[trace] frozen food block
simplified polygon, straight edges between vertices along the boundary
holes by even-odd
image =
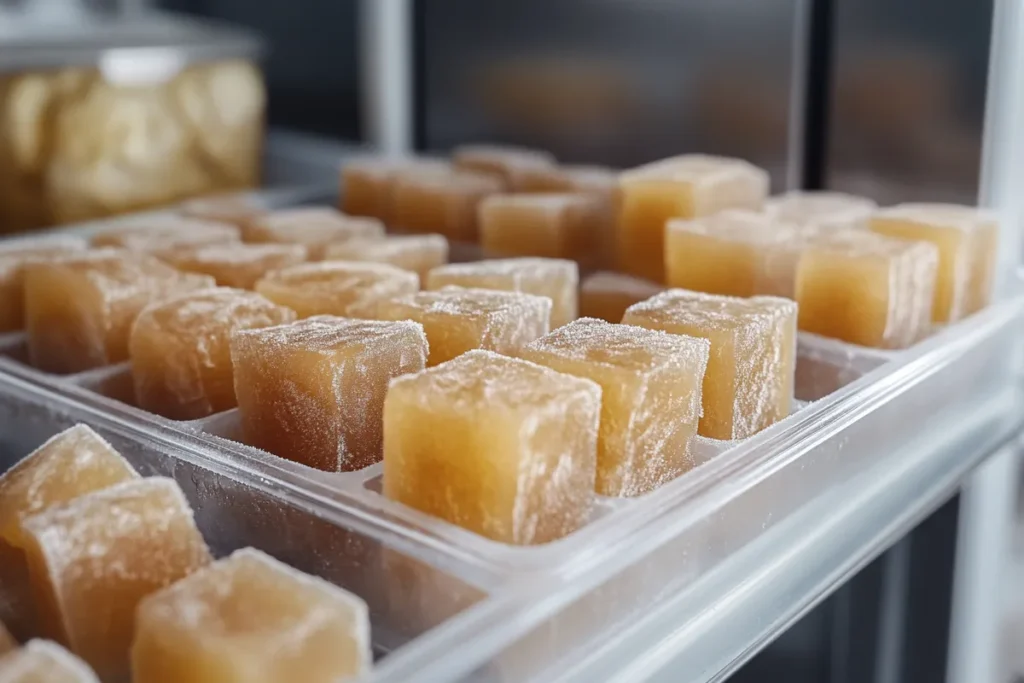
[[[90,243],[95,247],[110,247],[149,252],[170,247],[230,243],[240,241],[241,232],[237,226],[227,223],[177,216],[160,216],[135,218],[94,234]]]
[[[708,339],[712,345],[702,388],[703,412],[698,431],[701,436],[722,440],[738,439],[750,436],[787,416],[793,400],[796,346],[797,306],[793,301],[775,297],[732,298],[673,288],[630,307],[623,318],[624,324]]]
[[[618,255],[621,269],[631,274],[661,282],[665,268],[664,249],[666,221],[671,218],[696,218],[732,208],[759,209],[767,196],[769,179],[764,170],[738,159],[700,155],[684,155],[666,159],[623,172],[620,176],[620,194],[618,225]]]
[[[52,257],[65,255],[83,250],[86,245],[84,238],[69,237],[50,237],[7,240],[0,242],[0,333],[22,330],[25,324],[24,303],[24,269],[29,264],[44,261]]]
[[[367,305],[387,298],[416,292],[419,288],[419,278],[415,273],[386,264],[366,262],[329,261],[320,263],[303,264],[272,272],[256,283],[256,291],[275,302],[293,309],[300,318],[323,314],[345,316],[355,316],[364,312]]]
[[[669,286],[716,294],[746,297],[760,294],[793,297],[797,263],[808,233],[792,224],[781,223],[765,214],[742,210],[730,210],[709,216],[688,220],[674,219],[667,222],[665,247],[666,281]]]
[[[0,683],[99,683],[99,679],[87,664],[57,644],[50,641],[32,640],[22,648],[0,657]]]
[[[612,323],[620,323],[627,307],[651,297],[663,290],[661,286],[649,281],[627,275],[610,272],[598,272],[584,278],[580,288],[580,316],[585,317],[602,319]]]
[[[257,550],[250,548],[241,550],[144,599],[138,609],[136,635],[132,651],[132,669],[136,680],[152,683],[293,683],[336,683],[368,672],[371,662],[368,608],[362,599],[317,577],[306,575]]]
[[[877,203],[867,198],[840,192],[824,191],[793,191],[770,198],[764,204],[765,213],[780,221],[819,230],[852,229],[866,228],[870,218],[877,209]]]
[[[194,292],[150,305],[140,313],[132,329],[129,346],[135,397],[138,407],[171,419],[192,420],[232,408],[236,405],[230,349],[230,337],[235,330],[269,327],[293,321],[296,317],[292,310],[276,304],[257,293],[239,289],[217,288]]]
[[[555,157],[548,152],[520,147],[478,144],[458,146],[453,152],[452,159],[456,167],[491,174],[501,178],[509,189],[519,189],[520,177],[521,173],[533,169],[554,167]]]
[[[448,263],[449,247],[446,237],[438,234],[388,236],[385,240],[355,240],[330,246],[326,251],[325,260],[365,261],[387,263],[397,267],[416,272],[421,278],[425,278],[429,269]]]
[[[869,224],[873,231],[893,237],[931,242],[939,249],[939,261],[932,315],[933,322],[953,322],[987,305],[989,298],[998,238],[998,226],[995,218],[984,211],[971,207],[947,204],[903,204],[877,211]]]
[[[596,383],[486,350],[473,350],[437,367],[393,381],[385,402],[383,495],[494,540],[519,545],[544,543],[569,534],[587,522],[594,496],[597,438],[602,392]]]
[[[617,193],[618,183],[618,173],[609,168],[600,166],[584,166],[563,165],[559,166],[540,166],[522,170],[519,175],[518,192],[585,192],[597,194],[610,198]]]
[[[158,257],[179,270],[212,276],[220,286],[253,289],[257,281],[270,271],[281,269],[306,261],[307,251],[302,244],[268,244],[231,244],[173,248],[156,252]]]
[[[341,173],[341,210],[347,214],[354,216],[366,216],[376,218],[387,224],[391,223],[391,195],[395,178],[398,173],[411,170],[420,170],[449,171],[451,167],[449,162],[424,158],[414,158],[396,159],[380,157],[373,157],[349,161],[343,167]]]
[[[428,344],[421,324],[410,321],[365,321],[319,316],[288,325],[236,332],[230,344],[235,373],[235,386],[246,443],[284,458],[326,471],[353,471],[377,462],[381,459],[382,408],[390,379],[425,368]]]
[[[443,171],[418,169],[397,173],[392,186],[391,225],[401,230],[416,233],[440,233],[452,240],[475,243],[478,233],[477,209],[480,199],[503,190],[503,182],[495,176],[467,171]]]
[[[220,222],[238,226],[242,226],[257,217],[267,212],[266,208],[257,200],[243,196],[233,195],[202,197],[182,203],[180,207],[180,213],[188,217]]]
[[[535,256],[572,259],[585,264],[592,264],[601,256],[607,215],[606,205],[600,197],[583,193],[535,193],[531,194],[501,194],[488,197],[481,202],[479,212],[481,246],[490,254],[510,256]]]
[[[577,263],[568,260],[544,258],[511,258],[445,265],[434,269],[427,275],[426,288],[432,291],[450,285],[463,287],[523,292],[540,296],[546,296],[552,300],[551,329],[557,328],[577,318],[578,298],[577,290],[579,277]]]
[[[803,330],[864,346],[887,348],[905,348],[928,334],[932,313],[932,304],[939,258],[938,250],[932,243],[901,240],[866,231],[852,231],[823,236],[807,248],[800,262],[796,285],[796,298],[799,304],[799,326]]]
[[[19,645],[16,642],[13,637],[7,629],[2,621],[0,621],[0,656],[1,656],[14,649]]]
[[[687,448],[697,430],[701,412],[701,388],[708,361],[710,345],[707,339],[680,335],[591,319],[579,319],[529,344],[519,355],[523,358],[564,373],[592,380],[602,387],[602,406],[598,444],[596,492],[606,496],[635,496],[652,490],[693,467]]]
[[[53,437],[0,477],[0,622],[5,623],[19,639],[26,639],[34,633],[35,617],[26,562],[22,549],[24,544],[20,526],[21,519],[83,495],[138,477],[131,466],[104,440],[86,425],[76,425]]]
[[[25,295],[27,343],[31,363],[42,370],[58,373],[71,373],[127,360],[130,328],[140,310],[153,301],[189,291],[214,286],[214,279],[208,276],[181,272],[148,255],[101,248],[26,266]]]
[[[515,355],[524,345],[548,333],[551,307],[551,299],[518,292],[509,292],[448,286],[436,291],[426,291],[382,301],[377,304],[375,317],[384,320],[413,320],[423,325],[429,344],[428,366],[438,365],[475,348],[489,349],[506,355]]]
[[[173,480],[153,477],[126,482],[81,497],[23,520],[22,525],[33,586],[45,633],[62,643],[87,662],[103,680],[119,680],[128,672],[131,641],[134,630],[136,606],[142,598],[186,576],[210,562],[210,554],[194,522],[192,511],[180,488]]]
[[[252,243],[294,243],[304,245],[308,251],[308,257],[312,260],[321,260],[328,245],[354,239],[383,239],[385,226],[375,218],[347,216],[330,207],[310,207],[273,211],[254,218],[246,223],[243,230],[244,241]]]

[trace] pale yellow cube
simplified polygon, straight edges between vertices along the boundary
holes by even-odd
[[[482,198],[503,190],[503,182],[497,176],[469,171],[454,171],[414,169],[398,173],[392,184],[391,225],[402,231],[417,233],[439,233],[453,241],[476,242],[478,237],[477,207]]]
[[[515,190],[520,189],[520,178],[522,173],[537,169],[547,169],[556,165],[554,156],[545,151],[521,147],[484,144],[468,144],[457,147],[453,152],[452,159],[456,167],[474,171],[492,174],[502,179],[507,188]]]
[[[11,652],[0,658],[0,683],[99,683],[99,680],[87,664],[57,644],[50,641],[32,640],[22,648]]]
[[[245,241],[251,243],[293,243],[305,246],[310,260],[322,260],[329,245],[355,239],[383,239],[385,232],[383,223],[374,218],[347,216],[330,207],[304,207],[292,209],[283,209],[258,216],[245,223],[242,234]]]
[[[303,264],[272,272],[257,282],[256,291],[270,300],[294,310],[300,319],[317,315],[361,316],[368,305],[384,299],[416,292],[419,288],[419,278],[415,273],[383,263],[327,261],[318,263]]]
[[[584,278],[580,287],[580,296],[579,305],[581,317],[597,318],[613,323],[620,323],[624,314],[631,305],[647,299],[662,291],[663,287],[650,281],[618,273],[600,271]]]
[[[423,235],[401,235],[389,236],[383,240],[354,240],[329,246],[325,254],[325,260],[362,261],[385,263],[417,273],[421,278],[425,278],[430,269],[448,263],[449,247],[446,237],[438,234],[425,234]]]
[[[141,217],[119,222],[116,226],[99,231],[92,236],[91,243],[93,247],[112,247],[147,252],[170,247],[230,243],[240,241],[241,231],[236,225],[226,223],[172,215],[158,215],[151,217]]]
[[[84,250],[86,243],[84,239],[71,236],[49,236],[45,237],[16,239],[0,241],[0,333],[22,330],[25,325],[24,298],[24,270],[28,264],[42,262],[54,257],[66,255]]]
[[[571,259],[585,265],[593,265],[602,256],[605,238],[604,229],[607,222],[607,206],[600,197],[583,193],[533,193],[529,194],[501,194],[490,196],[481,202],[479,211],[480,243],[487,254],[495,256],[534,256]]]
[[[181,204],[178,211],[184,216],[234,225],[241,227],[253,219],[269,211],[260,201],[255,198],[237,195],[221,195],[219,196],[202,197],[187,201]]]
[[[158,251],[154,254],[165,262],[182,271],[204,274],[213,277],[220,286],[253,290],[257,281],[269,272],[305,262],[307,258],[307,249],[301,244],[268,244],[228,244],[193,247],[178,247]]]
[[[392,219],[391,214],[392,193],[395,179],[400,172],[411,170],[437,170],[442,171],[450,169],[450,165],[442,161],[423,158],[401,158],[369,157],[347,161],[341,170],[341,210],[348,215],[372,217],[390,225]]]
[[[618,172],[604,166],[559,165],[557,166],[540,166],[522,170],[519,174],[517,192],[538,192],[545,193],[584,192],[596,194],[611,199],[618,191]]]
[[[764,210],[766,214],[780,221],[820,231],[824,231],[867,228],[871,217],[877,209],[877,204],[871,199],[841,192],[825,191],[792,191],[787,193],[769,198],[765,203]]]

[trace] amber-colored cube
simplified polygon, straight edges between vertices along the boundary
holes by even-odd
[[[558,166],[540,166],[522,170],[519,174],[517,192],[563,193],[568,192],[587,192],[601,195],[609,198],[618,192],[618,173],[610,168],[599,166],[586,166],[560,165]]]
[[[583,279],[580,289],[579,309],[581,317],[595,318],[614,323],[619,323],[628,307],[653,296],[664,290],[661,286],[652,282],[624,274],[602,271],[590,275]]]
[[[578,311],[578,265],[574,262],[561,259],[539,258],[510,258],[451,264],[433,269],[427,276],[426,289],[435,290],[450,285],[461,287],[523,292],[540,296],[546,296],[552,300],[551,329],[557,328],[575,319]]]
[[[520,545],[544,543],[569,534],[587,522],[594,497],[597,439],[602,392],[596,383],[486,350],[474,350],[426,371],[394,380],[388,393],[384,410],[384,496],[497,541]]]
[[[71,373],[127,360],[130,328],[138,314],[149,303],[181,293],[214,286],[212,277],[181,272],[148,255],[115,250],[93,250],[25,266],[25,300],[27,340],[30,360],[33,365],[48,372]]]
[[[620,176],[620,201],[618,223],[618,246],[620,268],[626,272],[662,283],[665,267],[664,250],[666,222],[671,218],[694,218],[710,215],[729,208],[760,209],[767,195],[769,180],[767,172],[747,162],[736,159],[701,155],[684,155],[666,159],[623,172]]]
[[[138,251],[149,252],[170,247],[231,243],[240,241],[241,232],[237,226],[227,223],[177,216],[156,216],[132,219],[96,233],[92,236],[91,243],[93,247],[112,247]]]
[[[479,202],[488,195],[500,192],[503,188],[503,182],[496,176],[469,171],[447,171],[415,169],[398,173],[392,184],[391,224],[399,230],[416,233],[441,233],[452,241],[476,242],[478,235],[477,211]]]
[[[761,294],[793,298],[797,264],[808,234],[793,224],[781,223],[765,214],[736,210],[690,220],[671,220],[667,223],[665,252],[666,281],[669,286],[724,295],[746,297]]]
[[[939,262],[932,314],[933,322],[954,322],[984,307],[989,301],[998,244],[998,224],[993,216],[984,211],[971,207],[947,204],[903,204],[877,211],[869,224],[873,231],[892,237],[930,242],[939,249]]]
[[[236,405],[230,349],[230,337],[235,330],[267,327],[293,321],[296,317],[292,310],[274,303],[257,293],[239,289],[217,288],[194,292],[150,305],[138,317],[132,329],[129,345],[135,398],[139,407],[171,419],[192,420],[232,408]]]
[[[253,219],[267,212],[267,208],[258,200],[251,197],[235,195],[223,195],[198,198],[182,203],[180,207],[180,213],[184,216],[234,225],[241,227]]]
[[[452,160],[456,167],[474,171],[492,174],[502,179],[506,186],[511,189],[519,189],[521,173],[540,168],[552,168],[555,164],[554,156],[544,151],[520,147],[482,144],[461,145],[453,151]]]
[[[25,324],[24,301],[24,269],[28,264],[40,262],[56,256],[62,256],[83,250],[86,245],[84,238],[69,237],[50,237],[7,240],[0,242],[0,333],[22,330]]]
[[[292,309],[302,318],[318,315],[359,316],[366,313],[368,305],[387,298],[419,291],[419,278],[415,273],[386,264],[367,262],[328,261],[320,263],[303,264],[272,272],[256,283],[256,291],[274,302]]]
[[[840,192],[824,191],[793,191],[770,198],[765,202],[764,213],[781,222],[788,223],[820,231],[828,231],[840,229],[867,229],[869,220],[877,208],[877,203],[867,198]]]
[[[118,680],[129,672],[129,651],[134,630],[136,605],[142,598],[186,576],[211,561],[209,552],[194,522],[192,511],[180,488],[173,480],[155,477],[126,482],[86,495],[21,521],[33,587],[46,632],[86,661],[103,680]]]
[[[808,247],[800,261],[797,277],[796,298],[799,304],[799,329],[864,346],[887,348],[905,348],[929,333],[939,251],[932,243],[901,240],[866,231],[854,231],[821,236]]]
[[[481,201],[479,213],[481,245],[488,254],[499,256],[535,256],[572,259],[586,265],[595,263],[601,257],[607,214],[606,206],[602,198],[582,193],[535,193],[531,194],[500,194],[491,196]]]
[[[99,679],[87,664],[57,644],[50,641],[32,640],[22,648],[11,652],[0,658],[0,683],[99,683]]]
[[[398,173],[411,170],[428,170],[443,171],[450,170],[450,166],[447,162],[425,158],[397,159],[378,157],[371,157],[348,161],[343,167],[341,173],[341,210],[348,215],[374,217],[387,224],[391,224],[391,207],[393,184]]]
[[[18,647],[18,644],[2,622],[0,620],[0,656],[5,654]]]
[[[427,340],[421,324],[410,321],[368,321],[319,316],[291,324],[236,332],[230,341],[236,389],[245,442],[274,454],[325,471],[355,471],[381,459],[382,408],[391,378],[424,369],[428,350]]]
[[[515,355],[526,344],[548,333],[550,322],[551,299],[522,293],[455,287],[449,286],[436,291],[426,291],[382,301],[377,305],[375,318],[386,320],[413,320],[423,325],[429,344],[428,366],[438,365],[475,348],[489,349],[506,355]]]
[[[650,491],[693,467],[688,445],[697,431],[702,409],[701,388],[709,356],[710,343],[704,339],[591,319],[579,319],[529,344],[519,355],[523,358],[565,373],[592,380],[602,387],[602,404],[598,448],[596,492],[606,496],[636,496]]]
[[[388,236],[385,240],[355,240],[330,246],[325,253],[325,260],[364,261],[386,263],[417,273],[421,278],[425,278],[429,269],[448,263],[449,247],[446,237],[438,234]]]
[[[698,431],[701,436],[722,440],[738,439],[750,436],[787,416],[793,400],[796,350],[797,306],[793,301],[775,297],[734,298],[676,289],[672,289],[630,307],[622,323],[707,339],[711,344],[709,360],[702,387],[703,412]]]
[[[293,683],[334,683],[367,673],[372,662],[368,608],[362,599],[321,579],[306,575],[253,548],[241,550],[148,597],[139,605],[132,658],[134,678],[147,683]]]
[[[302,244],[261,244],[230,244],[172,248],[155,252],[159,258],[182,271],[204,274],[213,277],[219,286],[253,290],[257,281],[269,272],[306,262],[307,250]]]
[[[384,225],[374,218],[347,216],[330,207],[309,207],[273,211],[254,218],[246,223],[243,230],[244,241],[251,243],[294,243],[306,246],[309,260],[322,260],[328,245],[355,239],[384,239]]]
[[[36,622],[26,562],[22,548],[24,543],[20,525],[21,519],[84,495],[138,477],[135,471],[109,444],[86,425],[76,425],[53,437],[0,477],[0,619],[21,641],[30,637],[36,632]]]

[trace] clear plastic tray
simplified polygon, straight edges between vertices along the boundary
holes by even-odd
[[[805,335],[799,337],[798,400],[790,417],[752,438],[734,442],[700,441],[698,468],[640,498],[600,500],[590,524],[566,538],[537,547],[514,547],[493,542],[383,498],[378,492],[379,464],[356,473],[325,474],[238,443],[234,411],[191,422],[174,422],[132,407],[129,368],[123,364],[60,378],[25,366],[22,338],[11,334],[0,345],[0,426],[5,454],[21,455],[60,428],[81,420],[98,428],[147,471],[174,476],[185,485],[217,550],[254,542],[301,568],[324,574],[364,596],[373,606],[375,647],[385,656],[371,678],[376,681],[522,680],[527,678],[585,680],[646,672],[685,653],[686,680],[708,678],[741,659],[768,630],[796,616],[886,535],[923,509],[981,456],[977,454],[1015,429],[1021,406],[1017,347],[1024,310],[1024,295],[1015,290],[995,305],[904,352],[881,352]],[[842,526],[884,510],[873,526]]]

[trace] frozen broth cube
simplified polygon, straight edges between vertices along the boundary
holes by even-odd
[[[132,467],[103,439],[86,425],[79,424],[53,437],[0,477],[0,619],[22,640],[33,634],[35,618],[27,567],[22,547],[24,543],[20,525],[20,520],[83,495],[138,477]]]
[[[989,301],[998,241],[998,225],[994,217],[984,211],[971,207],[948,204],[903,204],[877,211],[869,224],[873,231],[892,237],[930,242],[939,249],[939,262],[932,314],[933,322],[954,322],[984,307]]]
[[[564,373],[592,380],[602,387],[602,408],[598,444],[596,493],[607,496],[635,496],[652,490],[693,467],[688,451],[691,439],[696,434],[701,413],[701,388],[708,361],[710,344],[708,340],[591,319],[579,319],[529,344],[519,355],[523,358]]]
[[[624,324],[662,330],[670,333],[704,338],[710,341],[710,354],[702,388],[703,412],[698,431],[701,436],[722,440],[738,439],[750,436],[787,416],[793,399],[796,349],[797,305],[791,300],[774,297],[737,298],[673,289],[630,307],[623,318]]]
[[[863,346],[886,348],[904,348],[925,337],[929,330],[939,254],[934,244],[891,238],[871,232],[854,231],[824,235],[806,249],[800,261],[796,287],[800,329]]]
[[[24,301],[24,270],[27,265],[76,252],[82,251],[86,245],[82,238],[69,237],[49,237],[6,240],[0,242],[0,333],[22,330],[25,324]]]
[[[425,278],[429,269],[448,263],[449,247],[446,237],[438,234],[425,234],[423,235],[405,235],[389,236],[383,240],[354,240],[329,246],[325,255],[325,260],[363,261],[387,263],[400,268],[416,272],[421,278]]]
[[[256,200],[242,196],[232,195],[223,196],[202,197],[184,202],[180,207],[180,213],[187,217],[241,226],[268,211]]]
[[[31,364],[43,370],[56,373],[72,373],[127,360],[130,329],[138,313],[151,302],[189,291],[214,286],[214,279],[208,276],[180,272],[151,256],[102,248],[26,266],[25,297],[27,342]]]
[[[764,208],[766,214],[780,221],[818,230],[851,229],[859,229],[866,228],[872,215],[877,209],[877,205],[873,200],[840,192],[822,191],[793,191],[782,195],[769,198],[766,202]]]
[[[138,317],[132,329],[129,346],[135,397],[139,408],[176,420],[195,420],[236,406],[230,350],[230,337],[235,330],[267,327],[293,321],[296,317],[292,310],[278,305],[257,293],[239,289],[217,288],[194,292],[150,305]]]
[[[596,383],[486,350],[474,350],[433,368],[392,381],[384,406],[384,496],[497,541],[519,545],[541,544],[570,534],[587,522],[594,497],[597,438],[602,392]]]
[[[666,281],[669,286],[716,294],[744,297],[760,294],[793,297],[796,270],[806,234],[795,225],[781,223],[765,214],[736,210],[690,220],[671,220],[667,222],[665,247]]]
[[[419,278],[415,273],[386,264],[367,262],[328,261],[319,263],[303,264],[271,272],[257,283],[256,291],[274,302],[292,309],[302,318],[318,315],[359,316],[367,310],[367,306],[383,299],[419,291]]]
[[[584,263],[594,263],[601,255],[606,214],[606,208],[602,198],[582,193],[537,193],[533,194],[501,194],[490,196],[481,202],[479,212],[481,246],[490,254],[509,256],[535,256],[572,259]]]
[[[99,680],[88,665],[56,643],[42,640],[32,640],[23,647],[0,657],[0,683],[99,683]]]
[[[416,169],[398,173],[393,183],[392,193],[391,224],[404,231],[416,233],[439,233],[454,241],[475,242],[478,236],[477,212],[479,203],[485,196],[499,192],[503,189],[502,182],[495,176],[467,171],[444,171]]]
[[[398,173],[410,170],[429,170],[444,171],[450,169],[450,165],[444,161],[422,158],[395,159],[382,157],[370,157],[347,162],[343,167],[341,173],[341,208],[344,213],[354,216],[364,216],[376,218],[387,224],[391,224],[391,197],[394,181]]]
[[[391,378],[424,369],[428,348],[422,325],[411,321],[368,321],[319,316],[291,324],[234,333],[231,343],[236,391],[246,443],[292,461],[325,471],[353,471],[377,462],[381,459],[382,413],[385,394]]]
[[[193,246],[239,242],[241,232],[237,226],[226,223],[179,216],[155,216],[134,219],[94,234],[90,243],[95,247],[112,247],[147,252],[177,246]]]
[[[244,241],[251,243],[295,243],[305,246],[310,260],[322,260],[328,245],[354,239],[383,239],[385,226],[378,220],[373,218],[348,216],[328,207],[310,207],[304,208],[286,209],[270,212],[257,217],[246,223],[243,232]]]
[[[253,290],[257,281],[269,272],[306,262],[307,249],[301,244],[267,244],[231,244],[173,248],[157,252],[158,258],[183,271],[204,274],[213,277],[220,286]]]
[[[176,481],[154,477],[126,482],[86,495],[23,520],[22,527],[33,586],[46,632],[86,661],[104,681],[127,675],[136,607],[142,598],[188,575],[210,562],[210,554],[195,524],[192,511]]]
[[[566,165],[562,166],[540,166],[520,171],[517,192],[588,192],[610,198],[617,192],[618,182],[618,174],[610,168],[598,166],[579,166]]]
[[[241,550],[144,599],[139,607],[132,656],[134,679],[148,683],[293,683],[333,683],[366,673],[371,663],[368,610],[364,600],[321,579],[306,575],[253,548]]]
[[[663,290],[661,286],[649,281],[623,274],[602,271],[587,276],[581,284],[579,305],[581,317],[595,318],[614,323],[619,323],[628,307],[653,296]]]
[[[551,307],[551,299],[523,293],[453,287],[445,287],[436,291],[426,291],[378,302],[375,318],[386,320],[413,320],[423,325],[429,344],[428,366],[434,366],[474,349],[483,348],[507,355],[515,355],[524,345],[548,333]]]
[[[570,260],[543,258],[511,258],[452,264],[433,269],[428,275],[425,289],[436,290],[449,285],[461,287],[523,292],[540,296],[546,296],[552,300],[551,329],[557,328],[577,318],[578,300],[578,265]]]
[[[661,282],[665,268],[664,248],[666,223],[670,218],[695,218],[710,215],[729,208],[760,209],[767,195],[769,179],[766,171],[739,159],[699,155],[683,155],[666,159],[623,172],[620,176],[620,196],[618,223],[618,249],[621,269],[631,274]]]
[[[491,174],[501,178],[509,189],[518,189],[521,173],[538,168],[549,168],[555,166],[555,157],[549,153],[539,150],[510,146],[471,144],[457,147],[453,152],[452,159],[456,167]]]

